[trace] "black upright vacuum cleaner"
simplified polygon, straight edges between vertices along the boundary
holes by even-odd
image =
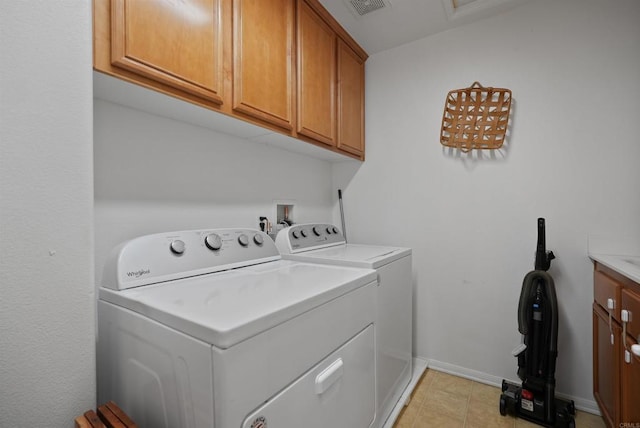
[[[545,232],[545,218],[538,218],[538,237],[535,264],[535,269],[526,275],[522,286],[518,309],[518,330],[523,336],[523,343],[512,352],[518,359],[518,376],[523,382],[519,385],[503,380],[500,401],[500,412],[503,416],[509,414],[546,427],[575,427],[575,411],[574,402],[555,397],[555,372],[557,352],[558,320],[558,312],[557,301],[553,279],[547,272],[555,256],[552,251],[546,251]]]

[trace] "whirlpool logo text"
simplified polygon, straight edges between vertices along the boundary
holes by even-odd
[[[138,278],[142,276],[150,273],[150,269],[141,269],[137,271],[126,272],[128,277]]]

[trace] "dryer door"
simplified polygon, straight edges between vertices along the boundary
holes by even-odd
[[[245,419],[242,428],[298,428],[303,426],[307,428],[368,428],[373,421],[375,413],[375,374],[374,351],[374,325],[370,325],[314,367],[272,398]]]

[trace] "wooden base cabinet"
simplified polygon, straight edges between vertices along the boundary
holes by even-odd
[[[637,345],[640,340],[640,285],[596,261],[594,277],[593,330],[593,379],[594,397],[599,406],[607,427],[640,426],[640,357],[632,352],[632,346]]]

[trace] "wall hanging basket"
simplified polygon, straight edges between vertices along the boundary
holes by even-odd
[[[450,91],[447,96],[443,113],[440,142],[443,146],[455,148],[465,152],[475,149],[497,149],[503,146],[506,135],[508,124],[512,96],[510,89],[487,87],[483,87],[479,82],[475,82],[469,87]]]

